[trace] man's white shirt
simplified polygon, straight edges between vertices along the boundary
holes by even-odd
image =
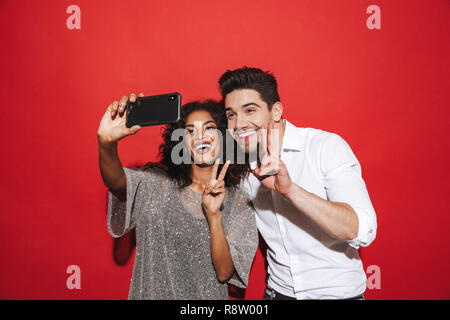
[[[288,170],[291,180],[300,187],[326,200],[346,203],[354,209],[358,217],[358,236],[350,241],[335,240],[297,209],[279,193],[265,188],[256,177],[251,174],[241,185],[250,197],[256,210],[256,218],[258,229],[268,246],[267,253],[269,280],[268,285],[282,294],[300,299],[334,299],[354,297],[364,292],[366,287],[366,276],[357,249],[361,246],[367,246],[375,239],[377,226],[376,215],[362,177],[360,164],[349,146],[339,135],[317,129],[296,127],[284,119],[286,125],[280,155]]]

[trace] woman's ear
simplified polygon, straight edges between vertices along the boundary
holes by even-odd
[[[273,104],[271,112],[272,114],[272,121],[274,121],[276,123],[281,121],[282,120],[283,108],[282,103],[278,101]]]

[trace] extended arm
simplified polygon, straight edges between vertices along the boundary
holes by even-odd
[[[126,177],[119,158],[117,150],[117,145],[118,141],[129,135],[135,134],[141,127],[137,126],[130,128],[125,127],[125,107],[128,100],[128,96],[123,96],[120,102],[114,101],[107,109],[100,122],[97,134],[99,150],[99,165],[101,176],[105,186],[111,190],[118,198],[123,199],[126,197]],[[129,99],[133,102],[136,98],[136,94],[131,94]],[[142,92],[139,96],[143,96]]]
[[[99,165],[101,176],[103,180],[105,186],[111,190],[117,197],[121,198],[125,196],[126,190],[126,179],[124,171],[118,155],[117,148],[117,143],[104,143],[99,139],[98,143],[99,149]]]

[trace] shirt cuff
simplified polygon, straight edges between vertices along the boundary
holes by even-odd
[[[369,225],[367,216],[365,213],[364,209],[358,207],[354,207],[352,206],[358,218],[358,232],[357,236],[353,239],[346,242],[353,247],[357,249],[361,246],[366,246],[368,245],[368,241]]]

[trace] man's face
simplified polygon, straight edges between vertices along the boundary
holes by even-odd
[[[272,111],[269,111],[267,103],[262,100],[259,93],[252,89],[239,89],[227,94],[225,98],[225,109],[228,123],[227,125],[228,129],[241,148],[248,154],[257,150],[258,136],[258,130],[261,126],[265,126],[267,128],[273,117]]]

